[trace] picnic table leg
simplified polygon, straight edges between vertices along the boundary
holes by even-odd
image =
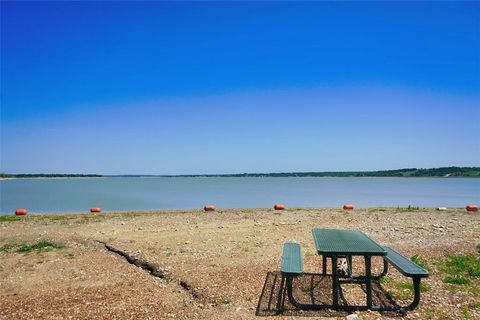
[[[365,256],[365,261],[366,281],[366,286],[367,302],[367,306],[370,310],[372,307],[372,285],[371,280],[372,282],[371,267],[371,256]]]
[[[338,278],[338,271],[336,267],[337,263],[337,257],[336,255],[332,255],[331,260],[332,258],[332,287],[333,301],[332,301],[334,308],[338,308],[338,287],[339,283]]]
[[[350,254],[347,258],[348,264],[348,277],[351,278],[352,276],[352,257]]]
[[[388,272],[388,262],[384,257],[383,259],[383,270],[381,274],[379,275],[372,275],[372,279],[374,280],[378,280],[384,277]]]
[[[326,275],[327,271],[327,257],[324,255],[322,255],[322,259],[323,259],[322,261],[323,275]]]
[[[286,281],[286,277],[282,274],[281,282],[279,290],[279,297],[277,301],[277,312],[278,312],[284,308],[285,294],[286,289],[287,291],[287,286],[285,285]],[[272,290],[269,303],[269,310],[270,308],[270,302],[273,296],[273,289],[275,288],[272,288]],[[276,276],[275,279],[276,281]]]
[[[406,308],[410,310],[411,310],[415,309],[418,305],[420,301],[420,284],[421,278],[417,277],[415,277],[414,279],[413,277],[414,287],[414,299],[412,303]]]

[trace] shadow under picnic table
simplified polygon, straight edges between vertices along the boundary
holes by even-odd
[[[280,271],[273,271],[267,273],[264,285],[258,303],[256,313],[257,316],[273,316],[277,315],[290,316],[303,316],[307,317],[312,316],[334,317],[345,316],[350,313],[346,311],[328,310],[303,310],[296,307],[291,304],[287,297],[285,281]],[[332,276],[319,274],[305,273],[296,277],[293,283],[293,294],[299,302],[307,304],[317,304],[332,305]],[[339,305],[349,305],[364,304],[366,291],[364,284],[341,283],[339,293]],[[372,284],[372,299],[374,305],[379,305],[397,307],[397,305],[388,292],[375,280]],[[383,311],[382,314],[392,317],[400,317],[405,314],[397,311]]]

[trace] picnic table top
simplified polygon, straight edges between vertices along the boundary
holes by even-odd
[[[381,246],[362,232],[354,230],[325,229],[319,228],[313,228],[312,232],[317,251],[320,254],[349,255],[360,255],[383,256],[387,254],[386,250]]]

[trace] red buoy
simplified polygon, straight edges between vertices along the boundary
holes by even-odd
[[[15,212],[16,215],[26,215],[27,213],[27,209],[17,209]]]
[[[211,205],[205,205],[204,208],[205,211],[215,211],[215,206]]]
[[[97,213],[101,212],[101,208],[97,207],[94,207],[90,209],[90,212],[93,213]]]
[[[286,207],[282,204],[275,204],[274,207],[275,210],[284,210],[285,208]]]
[[[478,211],[478,206],[474,205],[467,205],[466,208],[467,211]]]
[[[352,210],[354,209],[354,205],[352,204],[345,204],[343,207],[344,210]]]

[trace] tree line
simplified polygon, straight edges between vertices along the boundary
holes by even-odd
[[[111,175],[107,176],[95,174],[14,174],[0,173],[0,178],[65,178],[104,177],[480,177],[480,167],[453,167],[428,168],[408,168],[392,170],[368,171],[338,171],[316,172],[294,172],[272,173],[253,173],[231,174],[220,174],[176,175]]]
[[[44,173],[38,174],[16,174],[0,173],[0,178],[66,178],[73,177],[77,178],[90,177],[102,177],[102,175],[92,174],[42,174]]]
[[[311,172],[294,172],[272,173],[253,173],[231,174],[217,174],[195,175],[182,175],[168,176],[171,177],[480,177],[480,167],[443,167],[439,168],[431,168],[427,169],[423,168],[408,168],[392,170],[368,171],[345,171]]]

